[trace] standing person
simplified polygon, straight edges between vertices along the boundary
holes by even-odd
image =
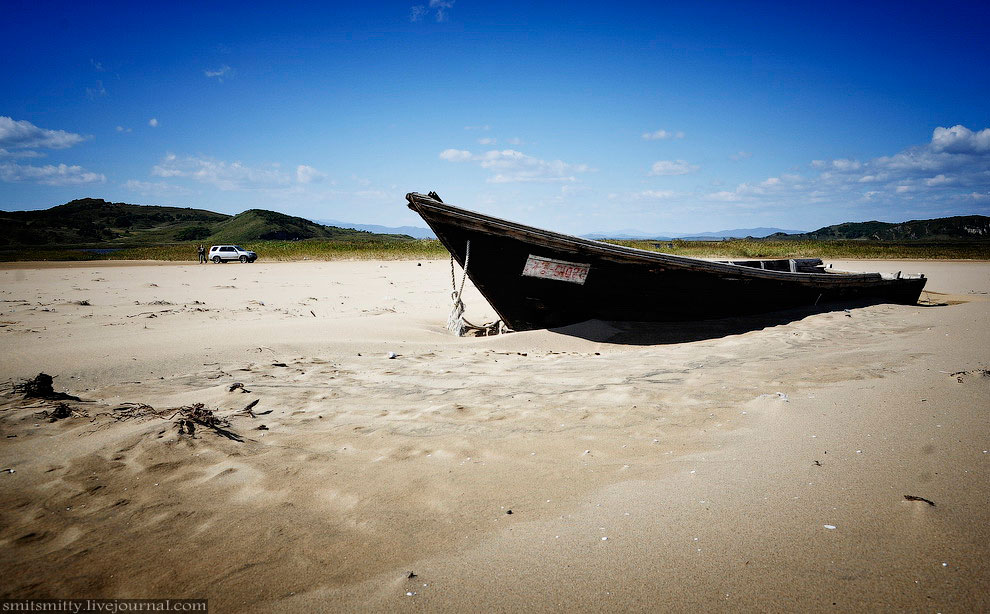
[[[205,248],[201,243],[198,247],[198,259],[200,264],[208,262],[207,261]]]

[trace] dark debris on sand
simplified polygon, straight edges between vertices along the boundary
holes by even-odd
[[[14,392],[23,393],[25,398],[37,398],[49,400],[68,400],[78,401],[82,400],[78,397],[59,392],[54,391],[53,386],[54,377],[42,372],[32,379],[19,384],[14,385]]]
[[[212,430],[223,437],[239,442],[243,442],[242,437],[229,429],[230,425],[229,421],[216,415],[213,410],[207,409],[203,403],[179,407],[173,417],[177,417],[176,423],[180,434],[194,435],[197,424]]]
[[[35,415],[39,418],[47,419],[51,422],[55,422],[59,420],[73,417],[74,411],[67,403],[58,403],[54,409],[43,411]]]
[[[161,412],[156,410],[150,405],[143,403],[125,402],[114,408],[112,416],[117,421],[128,420],[138,418],[142,418],[146,416],[154,416],[161,417]]]

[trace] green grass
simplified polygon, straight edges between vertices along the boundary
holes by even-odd
[[[938,243],[908,242],[889,242],[854,240],[804,240],[768,241],[739,239],[724,241],[608,241],[614,244],[685,256],[741,259],[774,258],[866,259],[990,259],[990,242],[944,242]]]
[[[446,250],[437,240],[404,240],[386,241],[370,240],[344,241],[328,239],[312,239],[297,241],[259,241],[242,243],[242,247],[257,252],[260,261],[343,260],[403,260],[441,258],[449,256]],[[183,244],[169,244],[121,248],[105,254],[89,252],[77,248],[49,249],[21,249],[0,251],[0,261],[36,261],[41,260],[76,261],[121,260],[197,261],[197,242]]]
[[[614,244],[685,256],[744,259],[751,258],[890,259],[967,259],[990,260],[990,242],[899,243],[855,240],[837,241],[812,240],[802,241],[770,241],[748,240],[713,241],[675,241],[670,242],[636,241],[608,241]],[[437,240],[368,240],[352,241],[328,239],[310,239],[298,241],[260,241],[243,243],[243,247],[257,252],[261,261],[342,260],[404,260],[442,258],[449,256],[446,250]],[[196,242],[191,243],[128,247],[105,254],[100,254],[67,248],[57,249],[12,249],[0,251],[0,261],[25,261],[48,260],[62,261],[123,260],[197,261]]]

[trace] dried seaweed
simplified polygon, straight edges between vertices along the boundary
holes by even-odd
[[[159,416],[161,412],[156,412],[154,408],[148,404],[142,403],[126,402],[113,409],[113,418],[118,421],[133,419],[151,415]]]
[[[185,432],[193,436],[197,424],[210,429],[224,437],[239,442],[243,442],[243,438],[229,429],[230,425],[229,421],[216,415],[213,410],[207,409],[203,403],[197,403],[193,405],[178,407],[173,417],[179,416],[175,423],[178,425],[180,434]]]

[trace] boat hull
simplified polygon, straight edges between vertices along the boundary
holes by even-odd
[[[409,207],[421,215],[462,268],[467,262],[467,274],[506,324],[515,330],[557,327],[592,319],[648,322],[705,319],[766,312],[797,307],[855,301],[916,303],[926,281],[924,277],[891,279],[876,273],[837,274],[814,268],[814,272],[773,271],[727,262],[716,262],[639,250],[553,233],[453,207],[421,194],[408,194]]]

